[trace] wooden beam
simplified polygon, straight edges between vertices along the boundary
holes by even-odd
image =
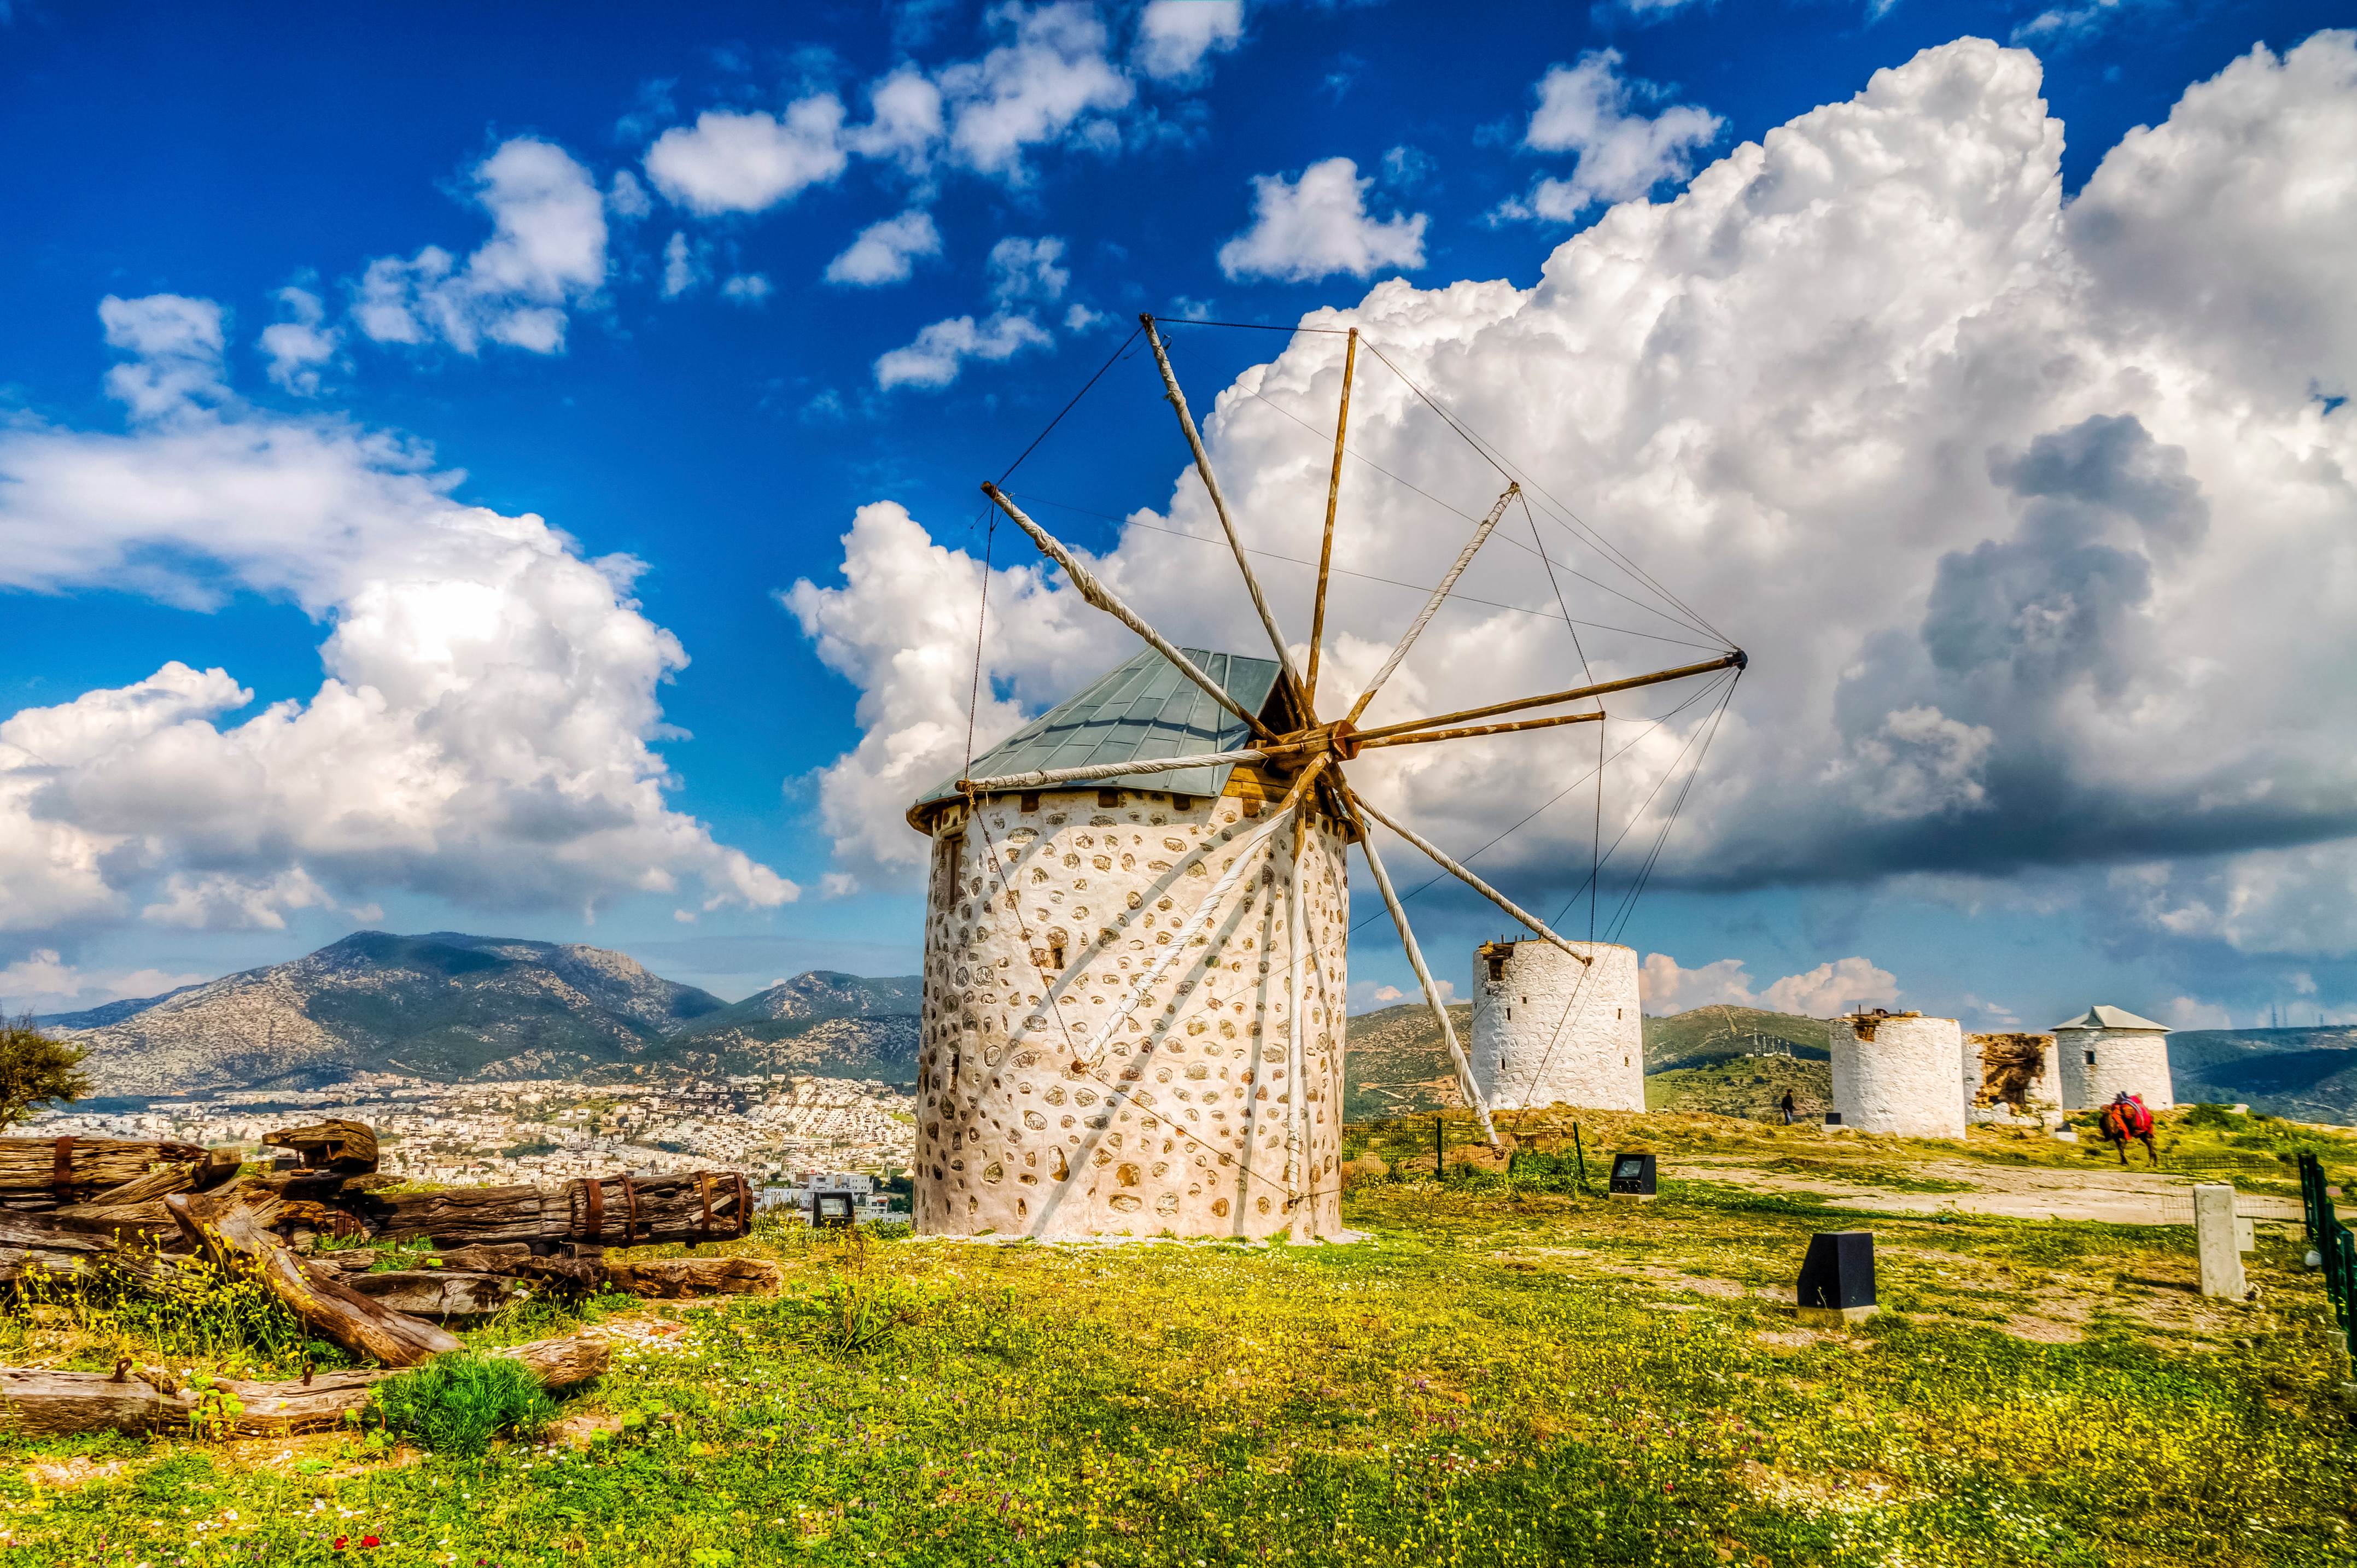
[[[1359,334],[1355,326],[1349,332],[1316,587],[1305,690],[1309,700],[1306,721],[1315,724],[1314,701],[1319,671],[1332,549]]]
[[[1445,869],[1458,877],[1527,928],[1587,966],[1593,961],[1542,921],[1413,830],[1385,814],[1354,790],[1351,799],[1357,809],[1391,829]]]
[[[1037,770],[1022,774],[959,780],[954,788],[962,794],[1037,790],[1068,783],[1234,764],[1254,763],[1266,760],[1269,754],[1262,749],[1243,749],[1182,757]]]
[[[1475,737],[1580,723],[1603,721],[1607,715],[1599,710],[1525,721],[1400,734],[1382,734],[1372,739],[1353,738],[1353,749]]]
[[[339,1346],[392,1367],[411,1366],[434,1355],[462,1348],[458,1339],[445,1329],[386,1307],[352,1289],[328,1271],[306,1264],[264,1229],[242,1180],[210,1193],[174,1194],[163,1199],[188,1236],[217,1264],[247,1268],[296,1315]]]
[[[1394,735],[1597,696],[1620,691],[1636,689],[1730,668],[1740,670],[1748,667],[1748,654],[1739,650],[1712,660],[1545,694],[1417,719],[1361,732],[1355,738],[1361,746]]]
[[[982,490],[1032,539],[1036,545],[1061,567],[1087,602],[1114,617],[1154,648],[1222,706],[1243,720],[1265,741],[1275,741],[1280,737],[1254,714],[1247,711],[1230,694],[1111,592],[1067,548],[1028,516],[995,483],[985,482]]]
[[[1253,603],[1275,651],[1285,682],[1291,688],[1305,722],[1314,722],[1306,687],[1241,541],[1198,429],[1174,372],[1151,314],[1141,314],[1140,320],[1166,386],[1166,396],[1173,406],[1218,519],[1230,543]]]
[[[0,1430],[13,1438],[28,1439],[108,1431],[136,1434],[176,1429],[187,1433],[199,1412],[199,1393],[161,1368],[125,1364],[114,1373],[54,1371],[31,1368],[0,1368]],[[346,1413],[364,1408],[376,1384],[394,1374],[388,1369],[320,1373],[307,1380],[277,1382],[220,1380],[214,1385],[242,1405],[227,1434],[243,1437],[276,1436],[344,1427]],[[603,1330],[587,1329],[562,1338],[535,1341],[486,1352],[492,1357],[518,1361],[552,1390],[572,1387],[603,1373],[610,1363],[610,1345]]]
[[[1493,1148],[1502,1146],[1468,1058],[1438,993],[1371,833],[1365,832],[1362,827],[1360,843],[1430,1009],[1437,1021],[1469,1105],[1475,1110],[1484,1135]],[[1361,804],[1353,791],[1343,791],[1355,814]]]
[[[1501,517],[1512,499],[1519,494],[1519,484],[1512,482],[1480,523],[1441,582],[1436,586],[1407,631],[1348,713],[1343,723],[1354,725],[1416,640]]]

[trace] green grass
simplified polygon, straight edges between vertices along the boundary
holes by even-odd
[[[463,1353],[442,1357],[385,1380],[374,1388],[369,1412],[387,1432],[414,1439],[426,1448],[457,1456],[484,1454],[495,1438],[536,1438],[556,1414],[555,1402],[535,1377],[519,1362],[496,1357]]]
[[[358,1436],[225,1445],[114,1440],[0,1447],[0,1563],[327,1563],[333,1536],[380,1535],[385,1563],[670,1564],[1457,1564],[2347,1563],[2357,1442],[2334,1388],[2348,1368],[2326,1346],[2319,1291],[2289,1242],[2268,1239],[2252,1262],[2259,1305],[2202,1304],[2189,1289],[2195,1260],[2182,1230],[1858,1212],[1673,1176],[1655,1204],[1624,1205],[1470,1169],[1354,1187],[1344,1212],[1372,1242],[1340,1247],[969,1245],[768,1231],[744,1246],[786,1264],[785,1294],[678,1308],[597,1297],[579,1311],[615,1323],[671,1312],[687,1325],[675,1340],[626,1350],[605,1380],[565,1406],[608,1433],[579,1452],[548,1444],[372,1456]],[[1876,1232],[1885,1316],[1848,1336],[1801,1332],[1785,1304],[1810,1233],[1865,1224]],[[120,1469],[63,1490],[33,1485],[25,1464],[77,1455]],[[573,1316],[544,1305],[468,1337],[481,1344],[554,1331]],[[1353,1129],[1353,1149],[1414,1150],[1413,1129]],[[1712,1147],[1697,1128],[1648,1123],[1658,1146]],[[2051,1343],[2022,1335],[2060,1323],[2076,1336]]]

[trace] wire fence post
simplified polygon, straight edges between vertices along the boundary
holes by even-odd
[[[1582,1196],[1587,1195],[1587,1177],[1580,1126],[1577,1122],[1573,1127],[1578,1190]]]
[[[1441,1115],[1436,1114],[1434,1131],[1434,1141],[1436,1163],[1435,1170],[1436,1179],[1441,1178],[1444,1171],[1445,1140],[1445,1122]]]

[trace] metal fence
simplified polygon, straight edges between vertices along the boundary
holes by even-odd
[[[2309,1240],[2320,1258],[2325,1286],[2340,1331],[2347,1337],[2357,1323],[2357,1235],[2339,1219],[2320,1161],[2314,1154],[2303,1153],[2298,1157],[2305,1225]]]

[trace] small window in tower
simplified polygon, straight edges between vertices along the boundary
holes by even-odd
[[[1060,972],[1065,966],[1065,945],[1060,939],[1050,941],[1049,952],[1051,967]]]
[[[1512,1008],[1509,1006],[1504,1009],[1504,1016],[1507,1020],[1511,1020],[1512,1015]]]
[[[1038,792],[1023,792],[1020,797],[1019,807],[1022,811],[1028,813],[1037,812],[1039,809],[1040,796]]]
[[[1169,797],[1171,806],[1176,811],[1184,811],[1192,810],[1192,800],[1190,795],[1174,792]]]
[[[1624,1009],[1616,1008],[1616,1022],[1624,1018]]]
[[[1100,808],[1106,809],[1118,808],[1123,802],[1121,790],[1114,789],[1101,789],[1098,792],[1098,803]]]
[[[1527,996],[1525,995],[1520,998],[1520,999],[1523,1004],[1527,1004]]]
[[[2085,1064],[2091,1066],[2096,1064],[2096,1054],[2094,1050],[2089,1049],[2084,1052]]]

